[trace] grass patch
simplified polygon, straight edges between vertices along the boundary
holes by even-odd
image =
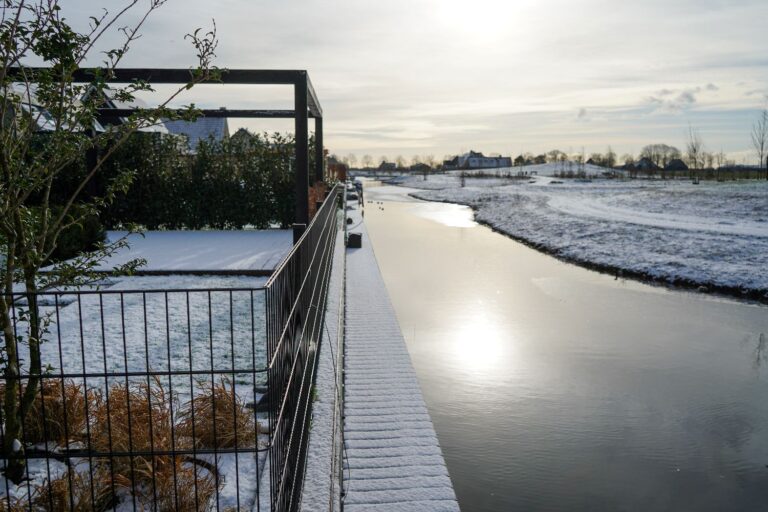
[[[195,395],[193,399],[183,405],[179,414],[179,433],[193,442],[196,448],[246,448],[254,447],[256,434],[254,413],[236,393],[233,383],[225,378],[216,383],[204,382],[198,382],[199,393]]]

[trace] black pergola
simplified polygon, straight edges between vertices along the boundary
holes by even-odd
[[[250,118],[293,118],[295,122],[296,207],[295,212],[294,239],[296,241],[309,223],[308,199],[310,170],[309,165],[309,117],[315,120],[315,157],[314,182],[322,181],[324,177],[323,140],[323,112],[306,70],[269,70],[229,69],[221,71],[220,77],[215,80],[201,83],[232,85],[292,85],[294,89],[294,110],[212,109],[201,109],[203,117]],[[191,69],[121,68],[113,71],[112,83],[128,83],[140,80],[153,84],[171,84],[180,85],[189,83],[193,79]],[[82,69],[74,74],[75,82],[90,82],[94,75],[94,70]],[[103,114],[118,117],[124,117],[133,113],[136,109],[100,109]]]

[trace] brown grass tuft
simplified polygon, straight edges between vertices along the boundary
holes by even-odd
[[[25,419],[24,426],[24,436],[27,443],[56,442],[63,445],[67,444],[67,433],[70,440],[83,440],[86,428],[86,393],[83,386],[78,384],[71,380],[62,381],[57,379],[43,379],[36,396]],[[88,390],[87,398],[90,409],[98,396],[94,390]],[[4,396],[5,385],[0,385],[0,397]],[[21,394],[26,390],[26,384],[22,385]]]
[[[154,492],[151,483],[139,492],[138,500],[146,509],[161,512],[192,511],[201,512],[210,510],[211,501],[216,492],[216,486],[214,477],[208,470],[200,468],[192,463],[183,461],[182,457],[173,458],[166,456],[156,458],[154,471],[155,481]],[[157,498],[155,502],[155,492]]]
[[[1,496],[0,499],[0,512],[29,512],[29,506],[28,501],[26,497],[11,497],[10,500],[5,496]]]
[[[195,448],[240,448],[253,447],[255,442],[255,420],[253,411],[248,408],[245,403],[235,392],[234,386],[228,379],[222,379],[219,383],[199,382],[200,392],[191,400],[183,405],[179,413],[179,434],[193,441]],[[194,422],[193,419],[193,404],[194,406]]]
[[[93,498],[91,486],[91,476],[87,470],[82,472],[70,470],[59,478],[42,484],[36,491],[33,500],[34,510],[49,512],[100,512],[112,509],[116,503],[116,499],[112,491],[111,479],[106,468],[98,467],[93,470]]]
[[[164,451],[172,449],[173,427],[170,408],[172,398],[164,389],[157,377],[151,384],[141,383],[128,385],[118,384],[110,387],[108,400],[103,396],[95,409],[91,434],[91,446],[97,452]],[[111,459],[114,472],[128,478],[135,477],[137,486],[151,480],[153,473],[151,461],[152,457],[134,456],[132,473],[131,457],[115,457]],[[102,463],[110,462],[105,459]]]

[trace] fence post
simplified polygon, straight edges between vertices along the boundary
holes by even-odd
[[[296,197],[295,224],[305,226],[309,223],[308,206],[308,177],[309,171],[308,148],[308,89],[306,73],[301,73],[294,86],[295,122],[295,149],[296,181],[295,185]],[[294,226],[294,236],[297,230]]]

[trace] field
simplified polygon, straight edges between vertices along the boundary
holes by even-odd
[[[768,300],[768,206],[768,182],[753,181],[692,183],[686,180],[629,180],[623,179],[559,180],[547,175],[549,166],[541,166],[540,172],[530,178],[470,177],[463,179],[456,173],[428,177],[426,181],[420,175],[397,179],[398,184],[420,190],[410,194],[421,199],[462,204],[475,208],[477,220],[512,237],[563,259],[601,270],[678,285],[689,286],[762,300]]]

